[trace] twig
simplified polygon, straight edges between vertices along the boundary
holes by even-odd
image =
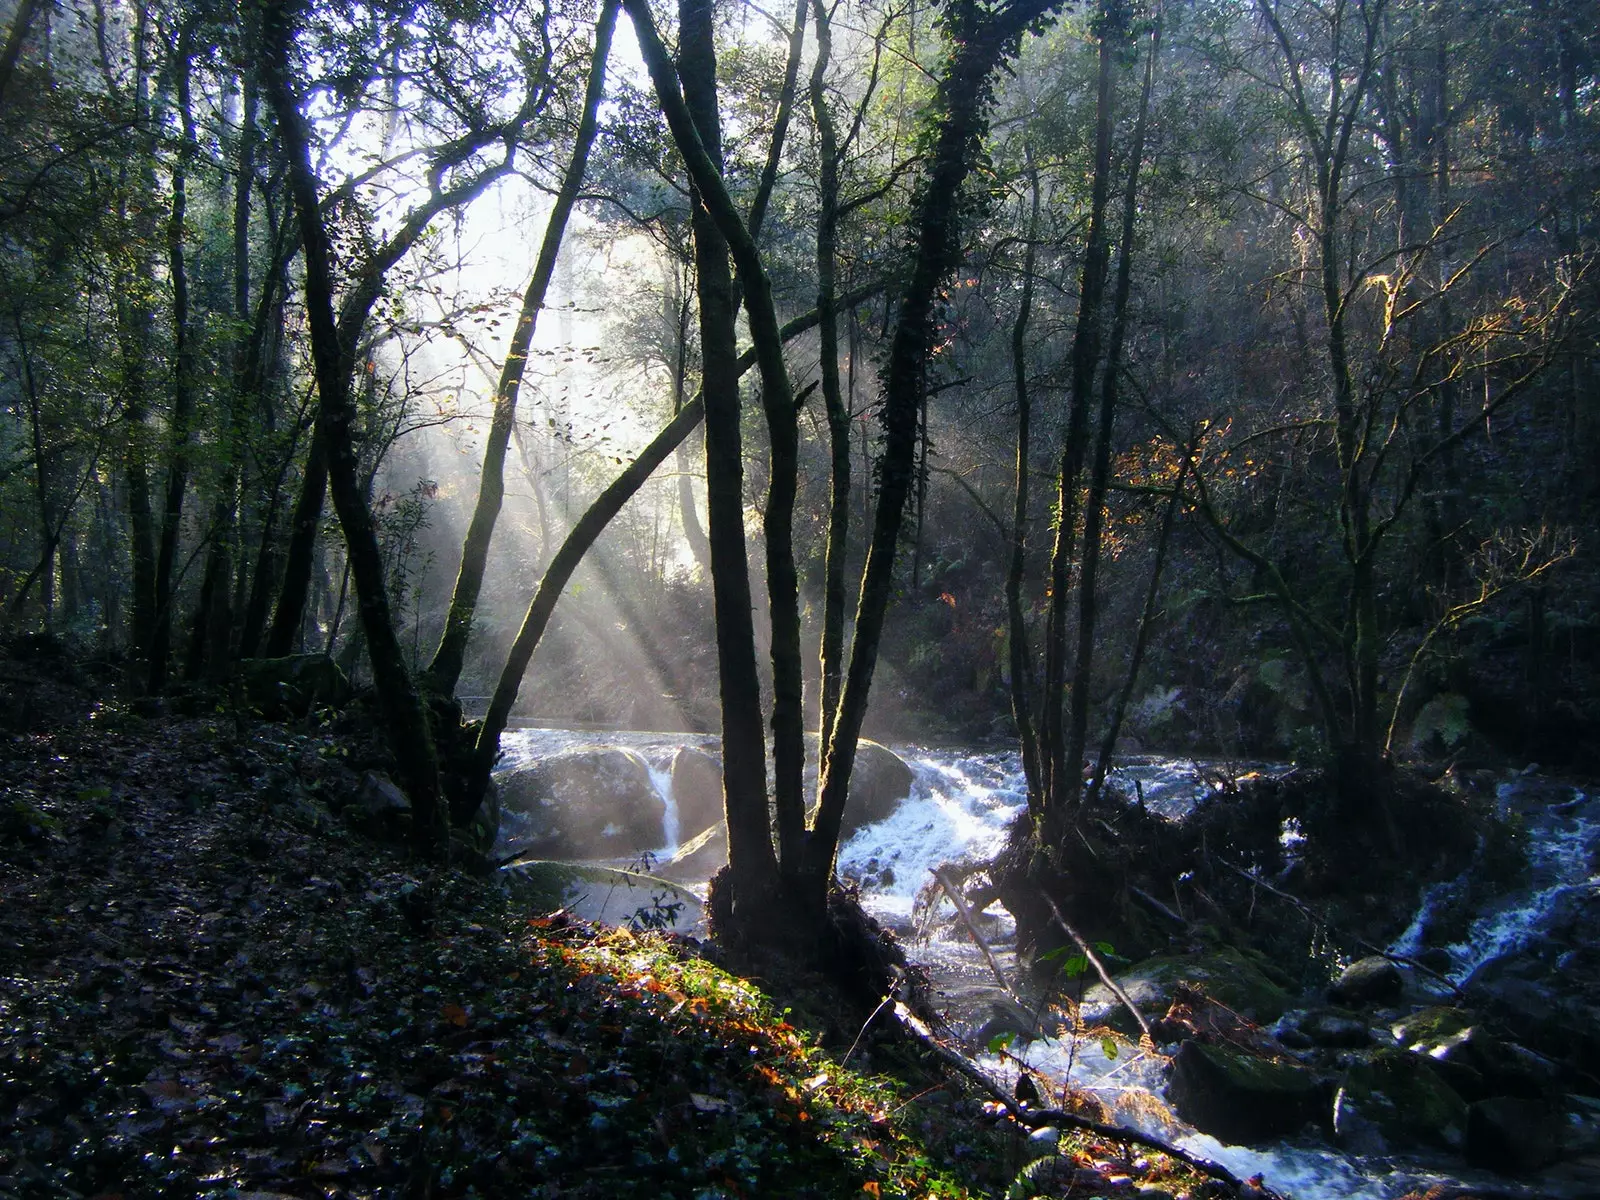
[[[1243,1188],[1242,1181],[1225,1167],[1194,1155],[1166,1141],[1130,1128],[1102,1123],[1065,1110],[1024,1107],[1015,1102],[996,1081],[964,1055],[945,1044],[904,1003],[896,1002],[894,1011],[903,1028],[946,1063],[1002,1105],[1013,1119],[1030,1129],[1052,1126],[1074,1128],[1121,1143],[1139,1145],[1169,1156],[1236,1189]],[[1266,1191],[1251,1193],[1269,1198],[1276,1194]]]
[[[1108,988],[1134,1017],[1140,1027],[1149,1048],[1157,1044],[1152,1031],[1145,1017],[1126,993],[1113,979],[1104,964],[1091,946],[1067,921],[1052,897],[1046,895],[1045,899],[1056,921],[1078,946]]]
[[[1135,885],[1129,885],[1130,892],[1143,901],[1155,911],[1187,929],[1192,927],[1190,922],[1180,914],[1145,890]]]

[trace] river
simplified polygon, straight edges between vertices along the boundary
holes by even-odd
[[[1465,1167],[1460,1158],[1420,1155],[1364,1157],[1342,1153],[1324,1142],[1288,1140],[1255,1147],[1226,1145],[1189,1127],[1173,1113],[1164,1096],[1165,1059],[1126,1042],[1107,1046],[1101,1037],[1049,1037],[994,1051],[973,1037],[1004,993],[949,900],[918,906],[933,869],[947,862],[991,857],[1003,844],[1009,824],[1025,805],[1025,787],[1017,753],[892,746],[914,771],[912,793],[887,818],[857,830],[839,850],[839,873],[859,885],[864,906],[903,938],[910,957],[928,970],[949,1027],[966,1040],[969,1053],[1002,1084],[1010,1086],[1022,1064],[1063,1085],[1094,1094],[1117,1122],[1157,1134],[1246,1178],[1260,1173],[1270,1187],[1292,1200],[1387,1200],[1438,1184],[1477,1185],[1498,1195],[1594,1197],[1593,1179],[1568,1185],[1550,1178],[1527,1186]],[[1592,868],[1600,826],[1600,798],[1526,774],[1499,781],[1498,804],[1527,828],[1530,864],[1526,885],[1485,905],[1459,943],[1448,946],[1450,979],[1460,984],[1499,956],[1517,952],[1541,936],[1544,921],[1572,894],[1600,885]],[[709,740],[680,734],[610,733],[531,729],[507,734],[505,770],[575,747],[597,744],[621,748],[643,760],[662,807],[665,859],[677,851],[678,824],[669,768],[679,747]],[[1283,771],[1282,764],[1205,762],[1182,758],[1147,757],[1124,762],[1114,775],[1153,812],[1179,819],[1226,777]],[[997,902],[976,918],[1002,972],[1020,989],[1011,918]],[[1424,896],[1416,918],[1391,949],[1398,954],[1417,951],[1428,916],[1466,882],[1438,885]]]

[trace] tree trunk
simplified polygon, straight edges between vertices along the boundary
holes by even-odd
[[[159,692],[165,685],[171,648],[173,577],[189,470],[190,436],[194,413],[194,355],[190,325],[190,306],[185,244],[188,173],[196,149],[190,85],[192,49],[188,23],[179,32],[174,64],[175,90],[181,124],[181,142],[171,175],[172,197],[167,234],[168,262],[173,304],[173,401],[169,421],[170,451],[155,580],[155,619],[146,685],[151,693]]]
[[[211,517],[211,543],[208,549],[200,596],[191,629],[187,675],[193,680],[207,674],[222,679],[230,665],[234,613],[232,599],[239,521],[240,464],[246,435],[246,405],[257,384],[262,344],[267,334],[267,303],[277,272],[268,272],[263,308],[257,320],[251,323],[250,286],[250,234],[259,98],[254,72],[247,61],[241,86],[241,125],[234,183],[233,222],[233,316],[240,333],[234,348],[229,405],[217,439],[223,462]]]
[[[960,260],[961,192],[984,132],[993,70],[1013,53],[1023,32],[1059,7],[1057,0],[1015,0],[996,12],[984,12],[966,1],[947,9],[952,52],[932,106],[939,119],[912,226],[912,261],[892,341],[884,390],[883,417],[885,432],[878,502],[857,609],[855,638],[832,738],[824,750],[821,795],[810,841],[809,886],[820,892],[830,886],[844,809],[893,582],[893,566],[914,471],[918,407],[924,366],[933,346],[937,291]]]
[[[851,469],[850,414],[840,381],[838,320],[835,297],[839,208],[839,152],[837,135],[825,90],[825,79],[831,56],[831,20],[824,0],[814,0],[817,52],[810,84],[810,101],[819,141],[819,207],[816,248],[820,366],[820,381],[828,426],[831,464],[820,657],[820,747],[826,747],[831,737],[842,684]]]
[[[362,621],[392,751],[412,804],[412,838],[417,851],[434,858],[448,858],[448,833],[431,730],[422,698],[408,673],[392,620],[377,535],[358,480],[354,428],[356,413],[351,392],[352,364],[334,314],[331,254],[321,216],[306,132],[289,84],[290,27],[284,5],[267,7],[263,25],[264,77],[277,117],[304,248],[306,307],[319,395],[316,441],[327,467],[332,498],[344,533]]]
[[[1125,182],[1117,280],[1112,303],[1110,336],[1100,382],[1100,401],[1096,427],[1094,456],[1085,507],[1079,595],[1078,645],[1071,694],[1072,715],[1067,753],[1068,764],[1082,763],[1085,757],[1098,606],[1097,581],[1105,503],[1109,484],[1113,427],[1118,404],[1138,209],[1138,185],[1156,57],[1160,42],[1159,17],[1151,41]],[[1109,30],[1103,36],[1108,41],[1113,36]]]
[[[1041,199],[1037,168],[1033,160],[1031,145],[1024,144],[1030,192],[1030,212],[1018,312],[1012,328],[1011,351],[1017,411],[1014,505],[1011,529],[1011,553],[1005,587],[1011,708],[1018,737],[1030,812],[1036,824],[1043,815],[1038,741],[1032,714],[1032,658],[1021,595],[1025,572],[1029,501],[1031,405],[1027,367],[1027,332],[1031,316]]]
[[[3,103],[5,91],[14,72],[33,20],[47,7],[46,0],[20,0],[9,30],[4,47],[0,52],[0,103]]]
[[[725,810],[735,919],[746,905],[757,907],[775,882],[777,863],[769,828],[764,742],[743,514],[743,468],[734,323],[736,303],[725,237],[705,207],[706,195],[699,187],[691,189],[692,217],[699,302],[705,427],[708,520],[723,729]],[[683,98],[699,141],[716,172],[720,172],[721,142],[713,35],[714,11],[710,0],[680,0],[678,75],[682,78]],[[653,28],[645,5],[629,0],[628,9],[642,43]],[[677,79],[656,77],[663,64],[650,62],[658,93],[677,90]]]
[[[150,487],[148,408],[146,400],[150,314],[143,299],[156,289],[148,247],[153,239],[149,216],[154,210],[154,142],[145,143],[136,186],[131,164],[122,165],[117,224],[125,233],[124,262],[118,270],[116,310],[122,376],[123,419],[127,432],[124,468],[128,497],[132,593],[132,649],[135,666],[148,664],[155,625],[155,533]],[[134,98],[136,123],[142,126],[148,121],[147,9],[139,7],[134,29]],[[130,212],[130,191],[139,185],[145,194]]]
[[[1067,426],[1057,479],[1057,524],[1051,560],[1040,753],[1047,841],[1053,841],[1080,798],[1082,785],[1081,735],[1077,733],[1080,714],[1072,712],[1073,735],[1069,740],[1063,710],[1067,685],[1067,615],[1070,603],[1071,563],[1077,542],[1078,490],[1088,447],[1090,406],[1101,343],[1101,312],[1109,254],[1105,225],[1110,173],[1114,55],[1109,36],[1099,38],[1099,62],[1090,221],[1080,284],[1079,304],[1071,356],[1071,391]],[[1079,747],[1079,758],[1071,758],[1072,745]]]
[[[552,206],[541,247],[498,384],[491,424],[486,444],[478,498],[463,543],[461,564],[441,639],[425,677],[428,686],[445,695],[452,694],[459,679],[484,576],[491,539],[504,496],[504,464],[525,367],[539,312],[543,307],[572,208],[580,190],[597,130],[597,113],[604,91],[606,65],[617,12],[617,0],[605,0],[598,20],[584,106],[570,161]]]

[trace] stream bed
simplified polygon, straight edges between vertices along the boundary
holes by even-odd
[[[1289,1200],[1387,1200],[1437,1185],[1474,1187],[1496,1196],[1594,1197],[1600,1194],[1600,1159],[1581,1158],[1525,1181],[1478,1171],[1446,1152],[1348,1154],[1320,1139],[1292,1138],[1251,1146],[1229,1145],[1193,1129],[1175,1114],[1167,1096],[1169,1046],[1152,1051],[1128,1040],[1078,1034],[1056,1023],[1057,1035],[1005,1042],[990,1035],[995,1015],[1017,1008],[949,900],[923,895],[937,866],[989,858],[1003,846],[1008,827],[1027,800],[1017,754],[901,746],[893,749],[912,769],[911,793],[885,817],[856,829],[839,850],[839,873],[859,886],[865,907],[900,936],[911,959],[927,970],[945,1022],[992,1077],[1009,1089],[1023,1067],[1053,1084],[1094,1095],[1113,1121],[1162,1137],[1247,1179],[1256,1175]],[[1457,939],[1431,948],[1440,979],[1417,973],[1406,981],[1412,1005],[1448,1003],[1452,985],[1466,985],[1501,961],[1539,945],[1549,923],[1569,905],[1592,898],[1600,887],[1594,861],[1600,829],[1600,797],[1527,773],[1497,781],[1497,803],[1525,830],[1530,869],[1522,886],[1483,902]],[[685,744],[715,751],[714,739],[672,734],[522,730],[506,736],[505,771],[583,746],[605,745],[637,757],[661,807],[662,861],[679,851],[680,824],[672,784],[674,758]],[[1229,778],[1286,771],[1282,764],[1201,762],[1148,756],[1123,762],[1114,775],[1154,813],[1177,820]],[[998,902],[974,916],[974,922],[1014,992],[1033,1002],[1018,970],[1011,917]],[[1398,955],[1419,954],[1431,919],[1462,900],[1465,878],[1429,888],[1412,923],[1389,949]]]

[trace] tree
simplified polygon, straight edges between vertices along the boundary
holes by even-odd
[[[279,3],[263,12],[263,72],[267,91],[276,112],[299,223],[305,263],[306,303],[319,396],[316,441],[345,539],[359,599],[360,614],[394,756],[412,803],[413,842],[425,856],[448,856],[447,811],[440,790],[438,763],[426,707],[408,672],[391,617],[382,561],[366,499],[357,477],[350,340],[342,336],[334,310],[334,273],[304,123],[289,83],[293,12]]]

